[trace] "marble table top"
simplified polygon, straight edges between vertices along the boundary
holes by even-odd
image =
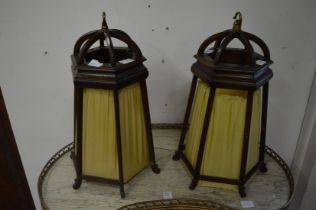
[[[154,174],[149,167],[125,185],[126,199],[121,199],[119,191],[119,187],[102,183],[83,181],[81,188],[77,190],[73,190],[72,186],[75,175],[75,170],[69,152],[62,156],[50,169],[47,174],[42,186],[42,191],[43,199],[47,206],[52,210],[70,210],[74,209],[105,210],[114,210],[122,206],[142,201],[155,200],[163,199],[163,194],[170,196],[170,191],[173,198],[198,199],[207,200],[222,204],[237,209],[243,209],[240,201],[251,201],[255,206],[247,209],[266,210],[272,210],[280,208],[287,202],[289,194],[289,185],[285,173],[275,160],[266,155],[268,171],[266,174],[258,172],[247,182],[246,187],[247,198],[241,198],[237,192],[207,187],[198,187],[194,190],[189,190],[188,187],[191,181],[191,177],[182,161],[173,161],[172,157],[179,141],[180,130],[174,129],[154,129],[153,132],[156,156],[156,160],[161,170],[160,174]]]

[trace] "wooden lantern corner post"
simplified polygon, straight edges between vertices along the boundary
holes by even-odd
[[[149,73],[143,63],[146,59],[142,55],[141,51],[134,41],[123,31],[116,29],[109,29],[105,17],[105,13],[103,13],[102,26],[100,30],[91,31],[85,34],[78,39],[74,47],[74,52],[71,57],[72,61],[72,69],[74,84],[74,142],[75,148],[71,154],[75,167],[77,176],[73,185],[74,190],[80,188],[83,179],[97,181],[102,181],[107,183],[119,185],[121,197],[125,198],[124,183],[128,181],[124,175],[123,158],[125,154],[123,148],[123,143],[129,140],[123,141],[122,132],[122,119],[121,115],[126,114],[120,112],[121,103],[120,100],[120,94],[124,89],[136,83],[139,84],[141,107],[143,116],[139,116],[145,127],[137,129],[145,129],[146,141],[148,152],[149,165],[154,173],[159,174],[160,170],[156,164],[151,126],[146,81]],[[101,177],[97,175],[84,174],[83,169],[83,146],[83,133],[85,128],[83,126],[84,116],[84,91],[87,89],[93,89],[110,91],[111,99],[114,109],[114,121],[108,121],[107,124],[113,124],[115,128],[115,140],[118,168],[118,179],[113,178]],[[120,46],[115,47],[112,41],[113,38],[124,43],[127,47]],[[91,61],[96,61],[98,65],[92,65]],[[136,173],[131,175],[134,176],[144,168],[143,167]],[[94,43],[99,43],[99,46],[95,47]],[[128,123],[127,126],[133,126]]]
[[[200,180],[204,181],[221,183],[238,186],[238,190],[241,197],[246,197],[244,184],[258,169],[262,172],[266,172],[267,169],[264,158],[265,148],[269,81],[273,75],[272,71],[269,67],[272,63],[267,45],[257,36],[241,30],[242,20],[241,12],[237,12],[234,17],[235,21],[232,29],[223,31],[213,35],[205,40],[201,45],[195,57],[198,60],[193,64],[191,69],[193,77],[182,129],[179,144],[174,156],[173,160],[177,160],[182,159],[191,173],[193,178],[189,188],[194,189]],[[232,90],[245,91],[246,95],[244,126],[242,141],[241,150],[239,177],[233,178],[222,177],[212,174],[202,174],[201,169],[204,158],[210,154],[205,151],[205,144],[209,141],[215,140],[206,137],[210,133],[209,128],[213,114],[214,102],[218,96],[217,93],[220,89],[225,90]],[[261,108],[260,112],[261,116],[260,123],[259,143],[257,160],[254,165],[247,171],[248,151],[251,140],[250,137],[250,130],[253,117],[252,118],[254,96],[254,92],[262,88],[261,104]],[[194,100],[196,96],[198,82],[204,82],[210,89],[205,109],[205,115],[200,117],[204,119],[202,128],[196,128],[194,124],[190,124],[190,118],[194,109]],[[196,161],[192,163],[188,158],[186,152],[186,144],[187,134],[190,129],[201,129],[201,134],[199,139],[192,139],[192,141],[199,141],[199,147],[194,154]],[[228,47],[233,39],[237,39],[244,45],[244,49]],[[263,54],[255,52],[251,42],[259,46]],[[212,44],[212,48],[206,48]]]

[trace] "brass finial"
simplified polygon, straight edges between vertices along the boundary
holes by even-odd
[[[232,30],[236,32],[241,31],[242,20],[242,16],[241,12],[237,11],[239,12],[236,12],[233,18],[235,19],[234,23],[233,24],[233,28]]]
[[[102,29],[103,31],[107,31],[108,30],[108,26],[106,22],[106,14],[104,11],[102,14]]]

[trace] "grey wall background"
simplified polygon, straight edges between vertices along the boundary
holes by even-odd
[[[294,178],[294,182],[296,183],[296,187],[294,195],[291,206],[288,210],[295,210],[299,209],[304,210],[311,210],[316,208],[316,202],[314,198],[316,191],[316,129],[316,76],[314,79],[308,102],[306,108],[305,114],[294,157],[291,166],[292,171]]]
[[[150,72],[148,87],[152,119],[153,123],[181,123],[183,117],[191,79],[190,66],[194,61],[193,57],[202,41],[213,34],[231,27],[233,14],[239,10],[244,14],[243,29],[259,36],[266,42],[270,49],[272,58],[275,62],[272,66],[274,77],[271,82],[270,94],[267,143],[273,148],[290,164],[293,158],[316,65],[316,25],[315,1],[311,0],[296,1],[292,0],[267,1],[251,0],[223,0],[219,1],[203,0],[190,1],[186,0],[136,0],[132,1],[122,0],[57,0],[53,1],[43,0],[0,0],[0,80],[15,135],[34,198],[38,204],[36,185],[38,175],[47,160],[59,149],[72,140],[73,99],[73,87],[70,69],[70,56],[75,42],[79,36],[86,32],[100,27],[102,11],[106,11],[109,27],[123,29],[136,41],[148,60],[145,64]]]

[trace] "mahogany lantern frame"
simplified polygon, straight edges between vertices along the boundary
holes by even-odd
[[[150,164],[154,173],[160,173],[157,163],[156,165],[151,125],[146,82],[148,76],[148,72],[143,63],[146,59],[137,45],[125,32],[117,29],[109,29],[105,20],[105,12],[103,15],[102,29],[91,31],[85,34],[78,39],[74,47],[73,55],[71,55],[72,63],[72,69],[74,85],[74,143],[77,144],[75,148],[71,153],[71,158],[73,159],[76,171],[76,178],[72,188],[76,189],[80,188],[83,179],[96,181],[100,181],[115,185],[119,185],[121,197],[125,197],[123,173],[122,146],[120,122],[119,102],[119,90],[133,83],[139,82],[141,91],[142,105],[144,112],[145,129],[147,137]],[[83,88],[90,88],[112,90],[114,93],[114,103],[117,151],[118,159],[119,179],[115,180],[90,176],[83,174],[83,152],[83,135]],[[112,37],[125,43],[128,47],[114,47],[112,41]],[[87,65],[94,58],[104,65],[97,67]],[[132,59],[131,62],[124,64],[117,62],[126,59]],[[100,42],[100,46],[94,48],[93,44]]]
[[[193,74],[192,82],[179,143],[177,150],[172,159],[177,160],[182,159],[193,176],[190,186],[190,190],[196,187],[199,180],[224,183],[238,186],[240,196],[245,197],[246,195],[244,186],[246,182],[259,168],[262,173],[268,171],[264,159],[266,136],[266,128],[268,103],[269,81],[273,75],[272,71],[269,67],[272,63],[269,50],[266,44],[257,36],[241,30],[241,24],[242,20],[241,13],[237,12],[235,16],[235,21],[233,29],[223,31],[213,35],[205,40],[201,45],[196,55],[194,56],[197,60],[192,66],[191,70]],[[216,91],[219,88],[241,90],[247,91],[246,113],[242,147],[242,153],[239,179],[233,179],[206,175],[201,173],[201,166],[205,148],[207,134],[212,112],[212,108]],[[190,126],[189,120],[198,79],[207,83],[211,90],[209,94],[199,147],[195,167],[189,162],[184,152],[186,134]],[[247,172],[246,168],[248,152],[250,127],[251,125],[253,99],[254,91],[262,86],[261,119],[261,123],[259,154],[258,162]],[[227,47],[231,41],[236,38],[244,45],[244,49],[231,48]],[[257,44],[262,51],[262,55],[255,52],[251,42]],[[212,44],[214,44],[210,50],[205,50]],[[261,62],[259,66],[258,61]]]

